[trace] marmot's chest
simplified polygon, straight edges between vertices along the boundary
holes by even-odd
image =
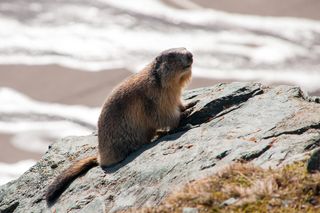
[[[172,119],[180,117],[180,110],[179,106],[181,102],[180,99],[180,97],[168,96],[167,97],[163,97],[161,105],[159,110],[163,117],[166,118]]]

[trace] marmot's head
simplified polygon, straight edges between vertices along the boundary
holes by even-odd
[[[185,48],[174,48],[163,51],[160,55],[156,57],[155,61],[155,68],[153,73],[159,76],[161,80],[162,86],[166,87],[167,86],[179,86],[183,87],[190,80],[191,76],[191,69],[193,61],[193,57],[192,53]],[[171,85],[173,84],[179,84],[177,85]]]

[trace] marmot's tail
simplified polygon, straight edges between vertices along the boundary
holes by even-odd
[[[80,160],[76,162],[71,166],[65,170],[52,182],[48,188],[46,193],[46,197],[47,203],[50,203],[55,201],[59,196],[75,178],[87,171],[91,168],[98,165],[97,157],[95,155],[94,157],[90,157]]]

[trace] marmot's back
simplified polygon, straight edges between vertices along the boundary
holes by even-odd
[[[146,102],[150,102],[150,101],[146,95],[146,91],[153,87],[148,75],[144,71],[130,77],[122,83],[114,90],[106,101],[101,112],[98,123],[98,132],[100,163],[102,165],[111,165],[118,162],[130,153],[142,146],[141,145],[149,142],[156,129],[150,124],[147,117],[152,115],[148,114],[149,109],[147,109]],[[100,156],[107,156],[107,159],[102,157]]]

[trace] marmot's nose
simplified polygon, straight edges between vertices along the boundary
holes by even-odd
[[[187,52],[186,55],[187,59],[189,62],[193,62],[193,56],[191,52]]]

